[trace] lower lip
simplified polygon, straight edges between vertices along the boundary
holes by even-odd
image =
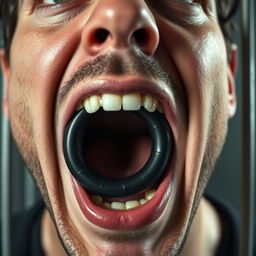
[[[73,187],[74,193],[79,206],[83,214],[89,221],[97,226],[107,229],[114,230],[130,230],[140,228],[150,224],[156,221],[161,215],[164,210],[171,192],[171,186],[173,174],[175,154],[174,154],[168,170],[158,188],[155,196],[147,203],[139,207],[128,210],[114,210],[98,206],[92,203],[86,190],[71,176],[71,180]]]

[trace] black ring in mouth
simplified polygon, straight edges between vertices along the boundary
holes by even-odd
[[[74,178],[86,189],[91,193],[107,197],[124,197],[136,194],[146,190],[159,181],[165,172],[169,162],[172,150],[172,134],[167,122],[162,114],[157,111],[153,112],[149,112],[142,108],[137,111],[130,111],[143,119],[147,126],[152,140],[152,150],[149,159],[141,169],[131,176],[123,178],[111,178],[101,175],[88,165],[84,156],[84,142],[86,131],[90,122],[98,113],[103,112],[102,108],[93,114],[89,114],[83,109],[78,112],[71,120],[65,129],[64,140],[64,154],[67,165]]]

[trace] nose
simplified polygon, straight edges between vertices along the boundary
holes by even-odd
[[[102,52],[112,48],[121,49],[137,48],[145,54],[148,55],[153,55],[159,43],[159,32],[151,12],[141,0],[100,0],[98,4],[92,12],[90,17],[84,26],[82,36],[82,42],[88,55],[95,56]]]

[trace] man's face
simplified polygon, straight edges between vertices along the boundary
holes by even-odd
[[[214,0],[200,1],[168,0],[58,0],[24,0],[20,2],[17,28],[12,42],[9,66],[10,72],[6,77],[7,91],[6,101],[13,135],[27,164],[36,180],[54,220],[63,243],[70,254],[85,255],[99,255],[103,254],[120,255],[124,251],[131,255],[165,255],[169,252],[174,254],[179,251],[214,164],[223,144],[227,128],[227,120],[234,113],[235,104],[232,80],[227,62],[225,43],[217,19],[216,8]],[[92,95],[97,107],[100,101],[105,108],[105,99],[110,101],[110,109],[115,107],[120,100],[131,94],[135,94],[132,100],[138,99],[142,109],[143,102],[152,100],[161,108],[173,134],[173,149],[168,167],[164,176],[154,187],[156,195],[145,204],[129,210],[119,210],[98,205],[90,199],[89,192],[85,189],[72,177],[64,159],[63,146],[64,130],[79,104]],[[131,115],[120,111],[120,114],[107,114],[98,120],[91,144],[87,149],[87,159],[99,172],[114,177],[134,174],[147,160],[151,150],[151,139],[143,133],[139,133],[140,129],[145,130],[144,124]],[[108,127],[114,137],[116,131],[122,134],[121,141],[128,137],[129,146],[118,148],[114,140],[101,141],[102,135]],[[102,200],[109,203],[117,201],[125,203],[129,199],[115,198],[117,199],[103,198]],[[145,197],[143,193],[129,198],[138,202]],[[117,156],[117,150],[124,160]],[[108,94],[116,96],[108,99]]]

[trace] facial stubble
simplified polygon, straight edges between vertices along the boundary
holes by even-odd
[[[28,168],[31,172],[32,176],[40,191],[54,223],[59,237],[68,255],[85,255],[81,248],[84,247],[78,242],[76,243],[72,237],[73,231],[66,226],[65,214],[59,214],[57,218],[54,215],[53,210],[46,186],[41,165],[37,151],[37,144],[34,131],[33,126],[31,121],[33,117],[29,107],[26,103],[26,101],[18,100],[12,106],[10,103],[10,116],[12,132],[21,154]],[[203,161],[199,180],[195,198],[187,229],[182,231],[184,232],[177,238],[176,242],[168,247],[168,255],[178,255],[183,245],[197,208],[206,185],[208,181],[221,148],[225,137],[225,131],[221,137],[215,132],[220,130],[218,126],[222,126],[225,122],[223,117],[219,117],[215,112],[216,128],[213,127],[209,133],[208,144]],[[114,73],[123,74],[127,73],[125,66],[129,68],[130,73],[134,67],[139,66],[139,67],[136,71],[137,73],[141,71],[147,72],[148,68],[143,69],[141,57],[137,58],[132,58],[137,61],[130,60],[130,63],[114,56],[109,55],[104,58],[98,60],[99,64],[98,65],[106,68],[106,65],[101,63],[102,60],[107,63],[111,63],[112,67],[110,67],[101,73]],[[92,77],[92,71],[88,70],[91,67],[95,68],[95,64],[91,65],[87,63],[76,72],[66,84],[66,87],[59,96],[59,100],[56,102],[62,102],[71,89],[81,81],[74,80],[74,77],[77,77],[79,72],[84,72]],[[154,70],[158,70],[156,74],[147,74],[148,76],[161,78],[161,77],[166,79],[168,77],[167,73],[163,71],[157,63],[154,63]],[[120,62],[124,65],[116,65],[119,69],[115,70],[113,67],[115,67],[114,63]],[[144,67],[151,66],[152,60],[148,60]],[[124,69],[120,71],[120,66],[124,66]],[[224,132],[226,127],[221,127]],[[80,80],[86,80],[85,76]],[[94,69],[98,72],[99,69]]]

